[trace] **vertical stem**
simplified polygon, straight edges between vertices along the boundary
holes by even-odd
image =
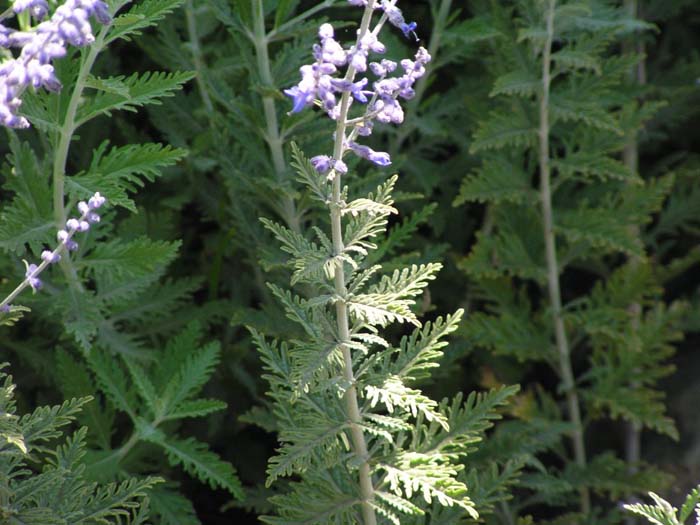
[[[551,182],[550,150],[549,137],[550,133],[549,108],[551,77],[551,55],[554,36],[554,19],[556,0],[547,0],[546,19],[547,38],[543,50],[542,90],[539,102],[540,106],[539,110],[540,124],[539,128],[540,192],[546,255],[548,289],[559,359],[559,369],[567,402],[569,419],[574,428],[572,435],[575,461],[581,468],[586,466],[586,456],[579,402],[576,390],[568,340],[562,314],[562,304],[553,217]],[[581,488],[581,512],[587,515],[590,511],[590,496],[587,488]]]
[[[373,505],[374,489],[371,474],[367,444],[361,427],[362,417],[359,408],[358,395],[351,352],[346,343],[350,340],[349,319],[345,298],[347,294],[343,262],[338,262],[335,269],[334,282],[336,293],[341,299],[336,302],[336,312],[338,336],[341,345],[344,364],[343,375],[349,387],[345,393],[344,400],[350,423],[351,440],[355,454],[362,460],[359,470],[359,479],[362,507],[363,525],[376,525],[377,519]],[[342,232],[342,202],[341,198],[342,186],[340,173],[335,172],[332,190],[332,200],[330,204],[330,211],[333,251],[336,256],[344,252],[344,244]],[[345,146],[344,142],[347,125],[347,117],[350,104],[350,93],[346,91],[342,95],[340,103],[340,114],[337,120],[333,157],[337,160],[342,159]],[[357,39],[358,43],[368,30],[371,21],[375,0],[369,0],[364,12]],[[355,69],[350,65],[344,79],[352,81],[355,75]]]
[[[268,48],[269,38],[265,26],[265,18],[263,0],[253,0],[252,8],[254,23],[253,41],[255,49],[259,75],[265,88],[274,88]],[[274,100],[269,94],[262,97],[266,128],[265,138],[271,153],[275,175],[279,183],[284,182],[286,167],[278,119]],[[282,197],[281,207],[281,215],[289,227],[297,233],[301,230],[300,222],[293,199],[286,195]]]
[[[206,85],[202,76],[205,69],[200,46],[195,14],[192,0],[186,0],[185,11],[188,36],[191,49],[194,68],[196,72],[196,81],[204,106],[210,114],[213,110],[213,105],[208,91]]]
[[[66,220],[65,199],[65,179],[68,155],[71,143],[76,127],[76,116],[87,78],[104,44],[104,39],[110,26],[106,25],[100,31],[81,65],[74,89],[69,100],[62,126],[57,133],[57,143],[54,151],[53,174],[53,195],[54,217],[57,229],[64,229]],[[81,290],[82,288],[75,269],[68,257],[63,257],[59,264],[68,282],[73,289]]]
[[[625,459],[629,464],[628,472],[633,475],[637,470],[636,464],[641,460],[641,426],[634,422],[627,422],[625,430]],[[630,137],[623,150],[623,158],[625,166],[633,173],[637,173],[639,166],[639,153],[636,129]],[[646,81],[645,66],[643,58],[638,65],[631,68],[629,75],[631,82],[643,85]],[[640,325],[642,309],[640,303],[636,302],[629,306],[631,329],[636,333]],[[623,43],[623,52],[628,53],[643,52],[643,43],[633,35]],[[637,0],[625,0],[625,9],[630,17],[637,18],[638,6]],[[637,256],[632,256],[628,263],[633,266],[637,266],[641,263]],[[625,522],[630,525],[636,522],[633,516],[627,516]],[[632,232],[634,236],[639,236],[639,230],[635,225]],[[632,352],[640,350],[637,348],[631,348]]]

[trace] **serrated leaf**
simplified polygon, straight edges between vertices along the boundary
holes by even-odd
[[[181,440],[169,439],[155,441],[156,444],[164,449],[172,466],[181,466],[189,474],[206,483],[213,489],[222,488],[226,490],[235,498],[239,500],[243,500],[243,488],[232,465],[224,461],[216,454],[210,451],[206,445],[192,438]]]
[[[162,175],[162,169],[173,165],[186,156],[188,151],[154,143],[149,143],[116,147],[107,150],[109,144],[106,140],[95,150],[90,167],[77,175],[67,178],[66,187],[69,193],[79,198],[87,198],[98,191],[106,197],[110,205],[122,206],[135,213],[137,208],[128,195],[144,187],[145,181],[152,182]]]
[[[111,86],[109,91],[99,91],[92,97],[87,99],[77,112],[76,122],[78,126],[100,115],[109,115],[113,112],[121,110],[134,111],[138,107],[150,104],[159,104],[161,98],[173,96],[174,92],[181,89],[182,85],[194,77],[194,72],[148,72],[141,74],[135,73],[129,77],[113,77],[102,80]],[[128,96],[119,95],[121,93],[128,93]]]

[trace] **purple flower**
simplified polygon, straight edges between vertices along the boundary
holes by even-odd
[[[27,264],[25,260],[26,271],[25,276],[29,285],[34,291],[38,290],[42,287],[42,283],[40,279],[34,275],[39,267],[34,264]]]
[[[385,152],[378,152],[364,145],[360,145],[354,142],[349,142],[348,145],[349,149],[358,156],[368,160],[380,166],[387,166],[391,164],[391,160],[389,154]]]
[[[329,24],[322,24],[318,32],[319,42],[312,47],[315,63],[300,67],[301,79],[297,85],[285,90],[285,94],[291,97],[293,102],[292,113],[297,112],[312,104],[320,105],[331,119],[337,120],[342,117],[346,119],[345,126],[353,126],[350,135],[336,138],[355,154],[380,166],[388,166],[392,162],[388,153],[375,151],[351,140],[358,136],[368,136],[372,134],[375,122],[398,124],[404,121],[404,112],[399,99],[409,99],[415,96],[414,83],[425,74],[430,55],[424,48],[420,48],[413,59],[401,60],[402,73],[396,74],[398,63],[385,59],[369,62],[370,53],[385,53],[386,47],[377,37],[382,23],[386,20],[402,31],[405,36],[414,35],[418,25],[414,22],[406,22],[395,0],[379,0],[373,3],[375,9],[384,10],[384,15],[379,25],[364,32],[346,52],[336,40],[333,27]],[[314,167],[319,173],[347,173],[347,167],[342,161],[323,155],[310,159]],[[349,117],[354,102],[369,104],[361,116]],[[363,73],[369,69],[377,77],[368,89],[370,82],[367,77],[356,80],[356,73]],[[351,5],[368,7],[368,0],[347,0]],[[342,106],[338,103],[339,96],[346,102]],[[345,73],[337,71],[343,66],[347,66]]]
[[[21,94],[29,87],[42,88],[52,91],[59,91],[61,85],[55,74],[51,61],[66,55],[66,45],[85,46],[95,40],[89,20],[92,15],[101,23],[107,23],[110,19],[108,5],[101,0],[66,0],[64,4],[58,7],[50,18],[40,23],[33,29],[26,31],[12,31],[0,24],[0,47],[22,47],[19,55],[0,64],[0,124],[13,128],[26,128],[30,123],[24,118],[17,115],[21,102]],[[48,4],[46,0],[14,0],[12,10],[16,13],[28,11],[37,19],[44,19],[48,13]]]
[[[379,122],[386,123],[401,124],[404,119],[404,113],[398,101],[394,98],[386,96],[381,98],[374,103],[370,110],[377,113],[376,117]]]
[[[57,263],[61,258],[60,254],[53,252],[49,250],[44,250],[41,254],[41,259],[51,264],[53,263]]]
[[[348,170],[347,165],[341,160],[336,160],[329,156],[325,155],[317,155],[309,160],[316,171],[322,174],[328,173],[332,169],[341,174],[346,174]]]
[[[394,26],[400,29],[407,38],[412,34],[413,34],[417,41],[418,38],[415,32],[417,28],[417,23],[415,22],[406,23],[401,10],[387,0],[382,0],[381,8],[383,9],[390,23]]]
[[[381,62],[374,62],[370,63],[370,68],[375,75],[382,78],[386,76],[388,73],[392,73],[397,68],[397,63],[393,61],[386,59],[382,59]]]
[[[106,199],[97,191],[88,201],[89,208],[92,210],[98,209],[106,203]]]
[[[9,313],[11,310],[11,305],[9,304],[7,304],[0,307],[0,312],[7,313]]]
[[[338,66],[342,66],[346,64],[347,60],[346,52],[343,48],[334,38],[334,32],[333,28],[330,24],[326,23],[319,28],[319,37],[321,41],[321,46],[317,46],[315,50],[317,57],[321,62],[328,63]]]
[[[48,3],[44,0],[14,0],[12,9],[16,13],[20,13],[29,9],[30,14],[37,19],[44,19],[48,13]]]
[[[310,159],[310,162],[316,171],[322,174],[327,172],[331,170],[333,163],[333,158],[327,155],[318,155]]]
[[[417,40],[419,39],[418,38],[415,32],[417,28],[417,23],[415,22],[411,22],[409,23],[403,23],[399,24],[399,27],[403,33],[406,38],[408,38],[412,33],[416,39]]]
[[[367,95],[371,96],[374,92],[364,89],[368,83],[368,78],[364,78],[357,82],[351,82],[344,79],[332,79],[332,84],[335,89],[340,92],[350,92],[357,101],[363,103],[367,103],[368,101]]]

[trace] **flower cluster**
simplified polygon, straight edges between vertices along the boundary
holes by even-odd
[[[46,0],[14,0],[13,11],[19,13],[26,11],[40,23],[29,31],[12,30],[0,23],[0,46],[7,48],[22,48],[18,56],[0,63],[0,124],[13,128],[27,128],[30,122],[16,113],[21,105],[21,94],[29,87],[38,88],[42,87],[50,91],[59,91],[61,85],[55,74],[52,60],[66,56],[68,44],[79,47],[91,44],[95,40],[89,20],[92,15],[99,23],[106,24],[111,20],[107,5],[101,0],[68,0],[56,9],[50,19],[42,21],[48,14],[48,4]]]
[[[334,120],[338,120],[342,109],[338,98],[347,93],[350,97],[347,104],[355,102],[366,105],[362,116],[346,122],[353,127],[349,137],[344,142],[344,149],[383,167],[392,163],[388,153],[374,151],[370,147],[354,143],[356,136],[370,136],[375,122],[401,124],[405,118],[399,99],[410,100],[415,94],[413,87],[416,81],[425,74],[425,67],[431,57],[422,46],[413,59],[404,59],[399,63],[385,59],[370,61],[370,53],[382,54],[387,50],[377,36],[383,24],[387,21],[400,29],[407,36],[415,32],[417,26],[415,22],[407,23],[394,1],[384,0],[376,4],[375,9],[383,11],[382,19],[373,30],[364,32],[350,48],[346,49],[335,40],[333,27],[326,23],[321,26],[318,33],[320,42],[313,47],[314,63],[300,67],[301,80],[298,84],[286,90],[285,94],[292,98],[293,103],[292,114],[315,104],[319,106]],[[334,170],[342,174],[348,171],[344,161],[326,156],[316,156],[310,161],[319,172],[324,173]],[[352,5],[367,7],[369,0],[347,0]],[[356,73],[366,74],[369,70],[375,78],[371,81],[366,75],[355,81]],[[347,67],[345,74],[339,78],[339,67]],[[402,74],[396,74],[400,64]]]
[[[39,290],[43,284],[39,277],[40,273],[49,265],[61,261],[61,254],[64,250],[73,251],[78,249],[78,245],[72,238],[75,233],[89,231],[90,225],[100,221],[100,216],[96,211],[105,204],[106,200],[98,191],[86,202],[82,201],[78,203],[78,209],[81,214],[79,218],[71,218],[66,221],[65,229],[59,230],[57,234],[58,246],[53,250],[44,250],[41,254],[42,263],[38,265],[25,262],[25,279],[10,296],[3,301],[0,311],[9,311],[9,302],[21,292],[25,287],[29,286],[35,291]]]

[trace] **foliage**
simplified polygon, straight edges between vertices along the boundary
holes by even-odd
[[[679,511],[668,502],[651,491],[649,495],[654,502],[654,506],[640,503],[625,505],[625,509],[633,513],[638,514],[646,518],[649,522],[660,525],[681,525],[686,523],[691,514],[695,513],[698,520],[700,520],[700,491],[696,488],[688,495]]]
[[[369,144],[390,154],[396,180],[351,161],[343,220],[348,243],[360,251],[342,254],[352,284],[351,319],[366,328],[351,340],[366,437],[375,481],[383,481],[378,521],[420,525],[471,522],[465,508],[439,502],[462,501],[461,488],[484,523],[635,523],[620,503],[634,503],[649,490],[695,487],[700,463],[696,336],[700,330],[697,121],[700,105],[697,3],[692,0],[556,0],[550,61],[548,155],[557,280],[550,273],[541,194],[541,113],[549,0],[421,0],[397,3],[433,58],[399,127],[377,126]],[[355,36],[358,9],[344,0],[109,0],[115,20],[104,29],[93,20],[96,42],[53,61],[62,91],[25,90],[21,111],[32,123],[31,130],[2,130],[0,181],[0,292],[9,293],[25,276],[24,260],[37,263],[79,201],[99,190],[109,200],[101,222],[77,238],[81,248],[43,274],[44,289],[20,295],[0,317],[0,353],[18,379],[20,412],[34,414],[74,398],[92,397],[73,416],[85,430],[54,437],[27,455],[7,444],[25,486],[47,480],[58,450],[75,450],[75,461],[63,478],[100,494],[131,479],[164,478],[163,483],[132,481],[138,494],[110,520],[176,524],[283,522],[286,515],[319,513],[331,501],[347,524],[357,516],[357,460],[345,408],[342,352],[332,331],[338,296],[328,277],[340,264],[329,247],[329,182],[314,171],[304,155],[327,154],[334,123],[320,121],[312,111],[293,113],[282,91],[296,82],[322,22],[332,20],[340,40]],[[399,61],[419,44],[397,32],[386,35],[387,57]],[[680,520],[661,499],[643,510],[660,521]],[[3,26],[29,28],[38,22],[27,14],[10,18],[3,3]],[[428,459],[424,450],[445,435],[455,436],[455,445]],[[569,379],[556,332],[557,317],[568,344]],[[575,455],[577,428],[585,453],[585,467]],[[558,280],[561,309],[551,300],[550,285]],[[23,521],[55,522],[46,512]],[[580,409],[579,424],[572,415],[572,396]],[[586,489],[593,510],[581,512]],[[18,52],[3,47],[2,62]]]
[[[70,436],[64,436],[65,427],[71,424],[84,406],[92,401],[91,397],[73,398],[57,406],[42,406],[27,414],[18,415],[14,395],[15,386],[11,377],[2,371],[0,375],[0,409],[4,415],[0,431],[2,458],[0,465],[3,480],[0,489],[4,495],[0,511],[4,523],[23,523],[35,525],[61,523],[90,524],[145,524],[148,516],[148,491],[163,480],[155,477],[141,479],[133,478],[104,485],[90,481],[82,460],[86,452],[87,427],[82,427]]]

